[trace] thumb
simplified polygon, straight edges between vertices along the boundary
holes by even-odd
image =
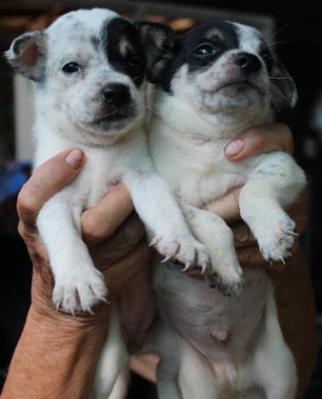
[[[85,157],[83,152],[79,149],[70,149],[64,151],[49,159],[35,170],[29,180],[23,186],[18,196],[17,203],[17,209],[20,219],[24,222],[30,224],[30,223],[34,224],[36,216],[46,201],[72,181],[79,173],[85,162]]]
[[[250,129],[238,136],[239,137],[228,144],[225,149],[225,156],[231,161],[239,161],[260,154],[278,150],[287,152],[292,154],[293,150],[293,139],[292,134],[288,126],[282,123],[277,123],[273,124],[270,124],[258,126]]]

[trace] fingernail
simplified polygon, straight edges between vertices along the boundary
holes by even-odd
[[[235,156],[240,153],[243,149],[245,145],[244,140],[240,139],[236,139],[228,144],[225,149],[225,152],[226,156],[230,157]]]
[[[239,229],[235,236],[236,240],[237,241],[241,244],[246,243],[249,239],[249,229],[245,227]]]
[[[84,156],[83,152],[79,149],[75,149],[68,153],[68,154],[65,159],[65,162],[72,167],[72,168],[77,169],[80,167]]]

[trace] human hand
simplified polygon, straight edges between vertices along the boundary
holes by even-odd
[[[283,263],[279,262],[269,265],[263,258],[260,252],[255,239],[246,224],[240,220],[239,207],[239,198],[240,188],[233,190],[223,197],[207,205],[206,209],[217,214],[226,220],[233,230],[235,240],[235,244],[240,264],[245,267],[260,266],[264,267],[268,266],[272,269],[280,269],[284,267]],[[254,127],[243,134],[237,139],[226,146],[225,152],[226,156],[230,161],[235,162],[263,153],[278,150],[293,153],[293,140],[291,132],[287,126],[280,123]],[[300,235],[304,230],[306,222],[306,197],[303,193],[299,200],[289,208],[288,212],[295,222],[297,231]],[[292,250],[293,254],[298,249],[298,240],[295,240],[295,244]]]
[[[47,251],[39,237],[36,225],[37,214],[46,201],[74,179],[81,170],[85,162],[85,155],[79,150],[66,150],[49,160],[37,169],[19,193],[17,207],[20,220],[18,229],[25,242],[33,263],[32,300],[24,328],[12,359],[1,398],[43,398],[44,392],[48,398],[70,398],[81,399],[89,397],[92,387],[92,381],[100,354],[105,341],[109,323],[109,304],[102,303],[95,308],[95,314],[73,316],[57,311],[51,301],[53,282]],[[118,300],[121,292],[134,280],[146,280],[145,273],[149,264],[150,250],[144,241],[144,228],[135,215],[129,195],[124,186],[117,186],[93,208],[84,212],[81,223],[84,241],[87,243],[94,262],[104,274],[108,281],[112,299]],[[145,320],[148,314],[144,313]]]

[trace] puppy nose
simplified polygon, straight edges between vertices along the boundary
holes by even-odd
[[[235,58],[235,64],[240,67],[240,69],[247,73],[248,74],[258,72],[261,68],[261,63],[258,57],[255,55],[249,53],[243,52],[245,53],[239,53]]]
[[[103,87],[101,91],[106,103],[110,105],[120,106],[128,103],[130,98],[130,93],[129,89],[126,85],[118,83],[111,83],[113,84],[108,84]]]

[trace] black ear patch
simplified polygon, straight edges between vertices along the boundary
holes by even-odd
[[[263,38],[259,51],[259,54],[265,63],[266,67],[269,77],[272,94],[272,104],[274,108],[278,111],[285,107],[292,108],[296,105],[297,99],[298,98],[296,85],[293,79],[288,72],[284,66],[277,58],[272,52],[264,40]]]
[[[9,49],[5,52],[5,56],[15,71],[32,80],[37,81],[41,81],[44,79],[45,65],[45,33],[41,31],[33,31],[35,32],[26,33],[20,36],[13,41]]]
[[[280,110],[283,108],[293,108],[296,104],[298,98],[297,89],[294,81],[282,63],[275,58],[272,67],[270,78],[272,94],[272,102],[273,106],[276,110]]]
[[[144,80],[146,68],[146,58],[142,48],[139,33],[135,26],[130,22],[123,18],[114,18],[105,25],[100,36],[102,45],[109,63],[117,70],[128,75],[138,87],[140,86]]]
[[[170,28],[164,25],[150,22],[139,22],[135,24],[139,31],[142,46],[146,56],[147,62],[147,79],[152,82],[157,82],[159,77],[163,70],[172,58],[176,39],[174,31]]]

